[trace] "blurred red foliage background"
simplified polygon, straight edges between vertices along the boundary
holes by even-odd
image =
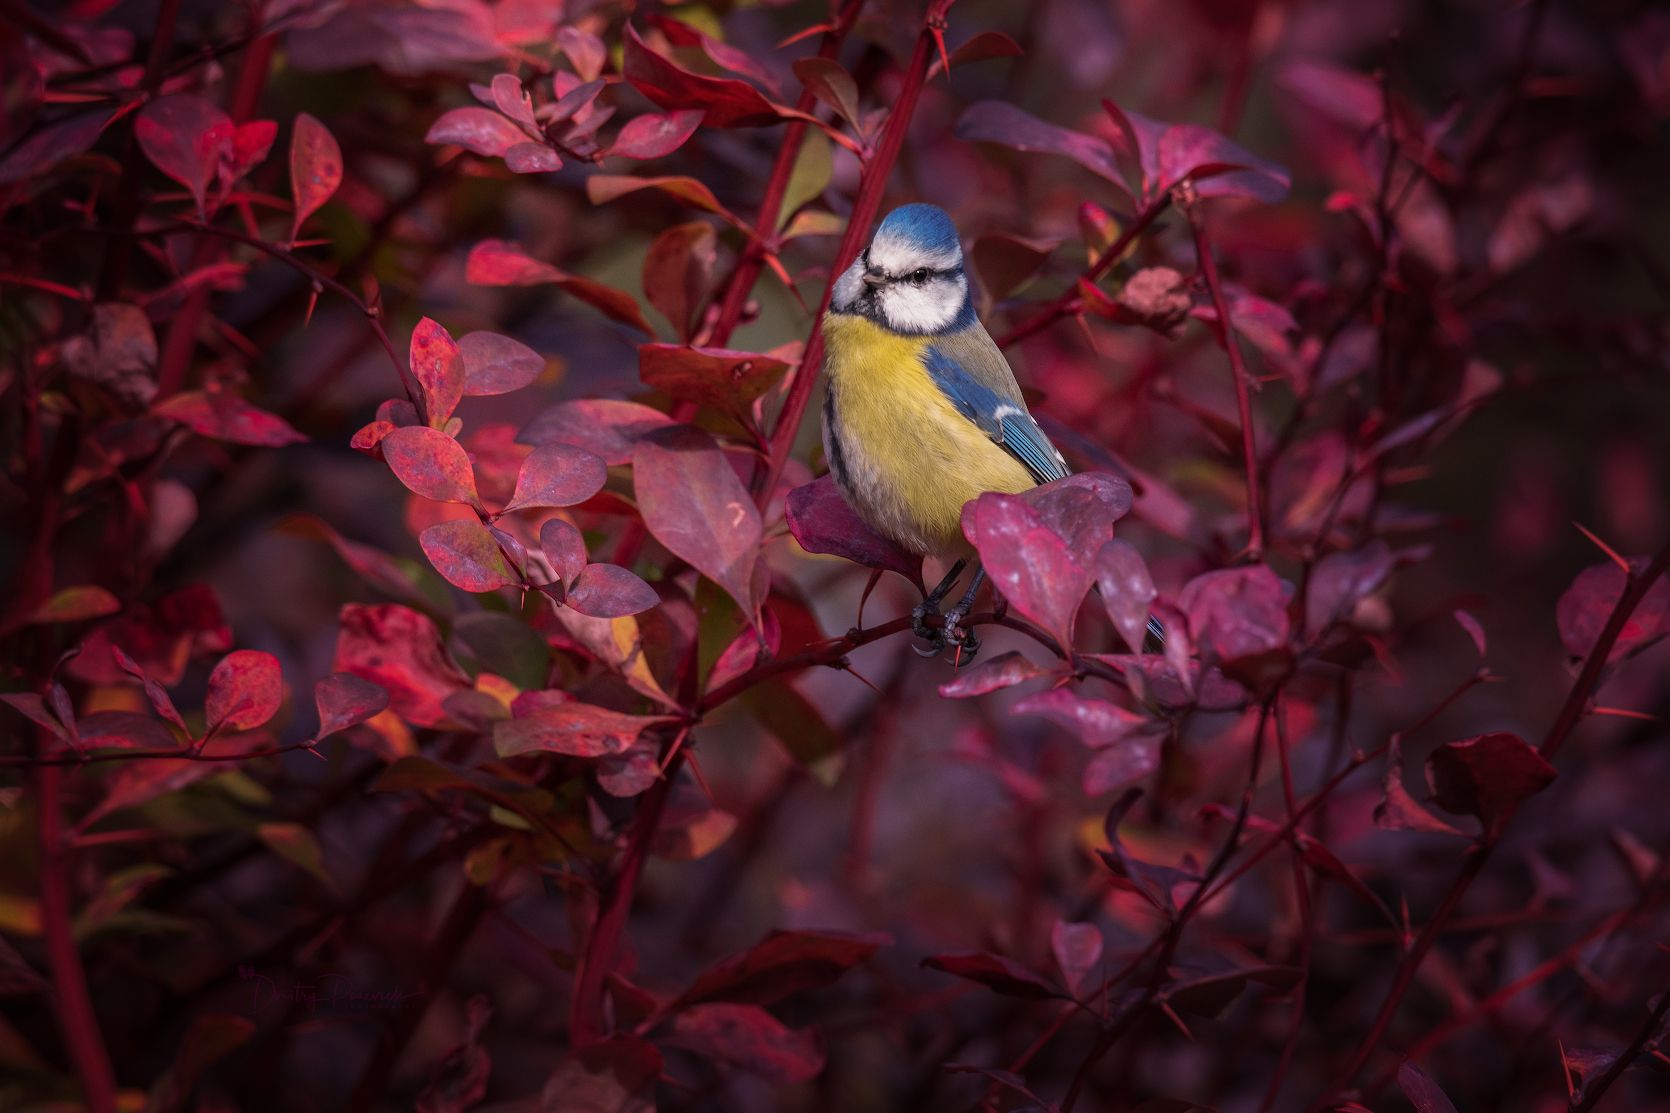
[[[686,4],[488,0],[8,1],[0,5],[0,570],[0,996],[0,1107],[22,1110],[1305,1110],[1619,1110],[1663,1107],[1668,990],[1667,508],[1670,18],[1647,2],[1337,0],[862,0]],[[828,285],[889,206],[913,199],[945,205],[965,235],[982,315],[1080,477],[970,504],[964,525],[1009,598],[979,611],[981,661],[921,661],[908,646],[919,564],[866,532],[820,474],[816,320]],[[1169,631],[1163,654],[1130,654],[1151,612]]]

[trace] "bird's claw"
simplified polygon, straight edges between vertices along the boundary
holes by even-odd
[[[946,641],[941,629],[927,624],[928,617],[939,613],[936,601],[925,600],[913,609],[912,614],[914,635],[928,644],[926,648],[915,645],[911,646],[917,654],[925,658],[935,657],[945,648]]]
[[[943,625],[939,632],[945,644],[956,645],[958,652],[957,664],[965,664],[971,662],[979,652],[981,643],[972,628],[962,628],[961,623],[967,616],[967,608],[959,605],[946,613]]]

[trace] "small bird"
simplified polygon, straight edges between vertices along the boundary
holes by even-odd
[[[1064,459],[1030,415],[1009,364],[975,314],[956,228],[946,211],[932,204],[914,203],[893,210],[877,228],[869,245],[837,279],[823,324],[827,389],[823,413],[823,442],[832,476],[848,502],[873,529],[913,552],[956,560],[947,575],[914,612],[916,634],[930,643],[923,656],[934,656],[953,643],[967,660],[980,646],[972,632],[961,628],[986,574],[978,567],[970,587],[936,631],[926,624],[973,556],[959,525],[963,504],[985,492],[1017,493],[1070,474]]]

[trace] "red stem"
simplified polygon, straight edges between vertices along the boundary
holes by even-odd
[[[1220,342],[1227,352],[1234,380],[1241,432],[1247,496],[1247,520],[1249,533],[1247,556],[1252,562],[1261,559],[1263,548],[1263,520],[1260,479],[1248,385],[1250,380],[1222,290],[1218,270],[1202,223],[1192,205],[1185,205],[1185,209],[1190,223],[1201,273],[1207,285],[1216,314]]]
[[[115,1113],[117,1090],[110,1061],[91,1003],[85,974],[71,928],[70,855],[64,839],[60,770],[50,766],[41,768],[36,776],[38,821],[41,923],[52,980],[54,1005],[61,1033],[78,1075],[87,1109],[94,1113]]]
[[[903,144],[935,50],[937,31],[943,28],[945,14],[954,0],[933,0],[920,32],[899,93],[875,151],[865,166],[852,214],[835,256],[831,277],[825,287],[807,344],[772,433],[770,458],[755,495],[762,504],[771,496],[795,442],[821,365],[822,347],[821,323],[831,298],[834,278],[855,258],[878,213],[890,173]]]

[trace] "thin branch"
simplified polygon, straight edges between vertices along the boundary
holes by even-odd
[[[1573,1108],[1572,1113],[1592,1113],[1608,1090],[1642,1053],[1647,1044],[1656,1040],[1670,1012],[1670,986],[1659,993],[1659,1003],[1640,1028],[1629,1046],[1595,1081],[1593,1086],[1585,1086],[1583,1099]]]

